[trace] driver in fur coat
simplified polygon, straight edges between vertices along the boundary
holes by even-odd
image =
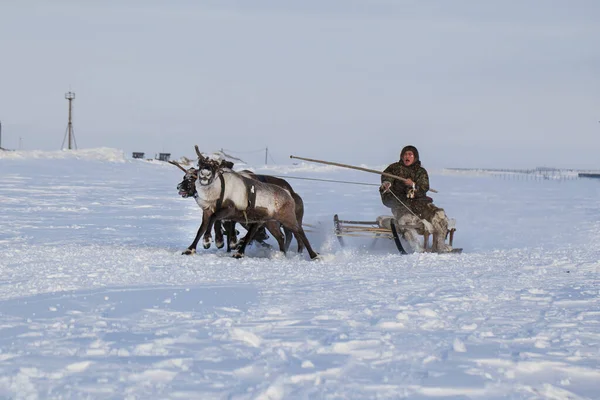
[[[406,180],[395,179],[382,175],[381,180],[382,184],[379,189],[383,204],[391,208],[394,217],[397,222],[399,230],[402,236],[416,252],[422,252],[423,248],[418,237],[426,231],[432,233],[433,239],[431,251],[440,253],[452,251],[451,247],[445,244],[445,240],[448,227],[448,219],[443,209],[437,207],[433,204],[433,200],[425,194],[430,190],[427,170],[422,166],[417,148],[410,145],[403,148],[400,154],[400,160],[389,165],[383,172],[398,176]]]

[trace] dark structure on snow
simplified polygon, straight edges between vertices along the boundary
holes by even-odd
[[[596,178],[600,179],[600,173],[578,173],[578,177],[583,178]]]
[[[168,162],[170,158],[171,154],[172,153],[159,153],[158,158],[158,160]]]

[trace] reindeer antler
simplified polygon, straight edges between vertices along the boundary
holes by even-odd
[[[203,159],[205,158],[199,150],[199,149],[198,145],[195,145],[195,149],[197,156],[198,154],[199,159]]]
[[[177,166],[179,168],[185,173],[187,173],[187,170],[180,165],[180,164],[175,161],[171,160],[168,161],[168,162],[173,165]]]

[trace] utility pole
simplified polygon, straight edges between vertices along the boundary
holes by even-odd
[[[2,124],[0,120],[0,149],[3,149],[1,145],[1,140],[2,134],[1,136],[2,130]]]
[[[266,147],[265,152],[265,165],[267,165],[268,161],[268,147]]]
[[[72,123],[72,102],[75,98],[75,92],[69,92],[65,94],[65,96],[69,103],[68,121],[67,130],[66,128],[65,138],[63,139],[63,143],[61,147],[64,148],[64,143],[68,135],[68,149],[70,150],[77,147],[76,145],[73,128]]]

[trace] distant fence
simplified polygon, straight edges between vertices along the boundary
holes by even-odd
[[[576,180],[582,177],[587,177],[587,175],[598,175],[600,178],[600,173],[592,173],[588,172],[584,173],[577,170],[543,168],[529,169],[494,169],[472,168],[445,168],[446,171],[461,173],[472,173],[490,176],[500,179],[507,180],[547,181],[553,181],[558,182],[563,181]]]
[[[596,173],[578,173],[578,176],[581,178],[593,178],[600,179],[600,172]]]

